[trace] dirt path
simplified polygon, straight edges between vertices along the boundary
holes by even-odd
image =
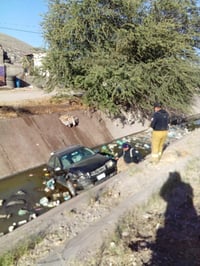
[[[27,103],[33,101],[44,99],[48,100],[49,99],[54,95],[55,95],[55,92],[51,93],[47,93],[42,90],[38,88],[30,87],[25,87],[27,88],[23,88],[6,90],[1,89],[0,92],[0,105],[17,105],[22,104],[26,102]]]

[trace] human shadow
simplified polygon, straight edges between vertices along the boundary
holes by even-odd
[[[144,265],[155,266],[195,266],[200,265],[200,219],[198,216],[193,204],[193,190],[190,184],[183,182],[179,173],[177,172],[171,172],[167,180],[160,190],[160,195],[167,203],[166,210],[164,216],[164,226],[157,230],[155,243],[149,245],[152,252],[152,259]]]

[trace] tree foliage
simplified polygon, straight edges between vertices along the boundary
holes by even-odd
[[[199,10],[196,1],[190,0],[108,0],[49,0],[49,10],[44,17],[43,23],[44,35],[49,46],[45,66],[49,73],[49,87],[58,86],[65,89],[84,90],[84,100],[89,104],[113,114],[119,113],[122,109],[132,111],[137,116],[138,114],[147,115],[152,107],[152,103],[158,99],[171,109],[182,111],[186,109],[200,84],[198,47],[200,43],[200,34],[198,25],[200,25]]]

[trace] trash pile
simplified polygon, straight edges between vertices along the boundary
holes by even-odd
[[[22,190],[18,190],[15,194],[11,196],[6,199],[1,199],[0,202],[0,220],[7,220],[8,227],[7,232],[11,232],[18,227],[36,218],[38,215],[37,211],[36,206],[31,207],[28,201],[27,193]],[[0,236],[5,234],[5,230],[4,229],[1,233],[0,231]]]
[[[54,178],[50,178],[52,179],[46,180],[42,183],[45,185],[44,191],[47,193],[48,197],[46,196],[40,199],[40,205],[50,208],[57,206],[64,201],[71,199],[71,196],[68,190],[63,187],[59,189],[60,188],[55,185],[60,186],[55,182]]]
[[[66,114],[67,115],[63,115],[59,117],[59,120],[66,126],[70,127],[74,127],[78,126],[79,122],[79,118],[76,116],[74,116]]]
[[[44,187],[40,189],[43,190],[45,196],[41,197],[36,203],[30,200],[29,194],[22,190],[17,191],[17,192],[6,199],[0,199],[0,220],[1,224],[0,229],[0,236],[11,232],[17,228],[36,218],[43,213],[45,213],[49,209],[57,206],[63,202],[71,199],[70,192],[63,188],[57,188],[55,182],[56,181],[52,178],[43,182]]]
[[[144,157],[149,154],[150,154],[151,150],[151,141],[152,129],[147,129],[147,130],[124,137],[120,139],[115,140],[112,142],[95,148],[95,149],[104,154],[108,156],[113,156],[111,157],[117,158],[121,157],[122,153],[122,147],[123,143],[129,143],[139,151],[143,156]],[[176,126],[170,126],[168,133],[168,137],[167,139],[166,146],[169,146],[168,145],[176,140],[180,139],[184,136],[189,133],[189,130],[185,127],[183,127],[178,125]]]

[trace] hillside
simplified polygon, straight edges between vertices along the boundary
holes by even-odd
[[[5,34],[1,33],[0,34],[0,45],[2,45],[3,49],[8,53],[12,52],[13,53],[18,54],[16,55],[23,56],[21,55],[32,53],[34,48],[28,44],[15,38]]]
[[[5,78],[6,87],[9,88],[13,88],[17,86],[15,82],[15,76],[16,76],[21,79],[20,83],[22,87],[26,86],[29,84],[30,86],[31,81],[29,81],[29,79],[24,80],[23,72],[24,72],[22,65],[23,58],[28,55],[32,54],[36,51],[33,47],[26,43],[10,36],[0,33],[0,44],[1,50],[0,48],[1,53],[0,58],[0,67],[6,67],[1,69],[6,69],[2,72],[3,74],[5,70],[6,76],[3,75],[0,77],[3,82],[2,86],[3,84],[4,86],[4,80]]]

